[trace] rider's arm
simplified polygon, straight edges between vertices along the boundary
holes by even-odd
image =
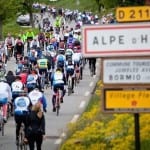
[[[42,98],[43,110],[46,110],[47,106],[47,101],[45,96],[43,94]]]
[[[9,83],[7,89],[8,93],[8,97],[10,101],[12,99],[12,95],[11,86],[10,88]]]
[[[64,73],[63,72],[63,77],[64,85],[66,85],[66,78]]]

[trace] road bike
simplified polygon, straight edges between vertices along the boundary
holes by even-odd
[[[60,106],[60,102],[61,102],[63,97],[62,96],[62,90],[59,88],[57,88],[57,90],[55,98],[55,103],[56,113],[57,117],[59,114]]]
[[[20,128],[19,135],[17,142],[17,150],[27,150],[27,145],[24,140],[25,136],[24,128],[24,124],[22,123]]]
[[[69,74],[68,81],[68,97],[72,92],[72,75]]]
[[[42,72],[41,77],[41,88],[44,89],[45,85],[46,78],[45,73],[46,72]]]
[[[80,80],[80,69],[76,64],[75,69],[75,78],[74,79],[75,83],[74,81],[76,87],[77,84],[79,84]]]

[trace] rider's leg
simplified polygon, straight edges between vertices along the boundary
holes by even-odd
[[[3,117],[5,124],[7,122],[7,103],[3,105]]]

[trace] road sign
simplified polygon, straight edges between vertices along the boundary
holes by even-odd
[[[123,24],[119,23],[121,24],[112,24],[97,26],[83,26],[82,31],[82,37],[83,35],[82,42],[82,49],[84,57],[102,57],[121,56],[131,56],[140,55],[138,56],[146,55],[150,54],[150,23],[134,23],[126,24],[128,23]]]
[[[130,58],[122,59],[124,58],[118,59],[104,59],[102,63],[103,70],[102,75],[103,73],[102,78],[104,79],[102,79],[104,84],[150,84],[150,59],[144,57],[143,59],[141,58]]]
[[[118,22],[129,22],[144,21],[150,21],[150,6],[137,6],[135,7],[118,7],[116,10],[116,18]]]
[[[135,113],[140,112],[150,112],[150,90],[133,90],[111,89],[105,89],[104,92],[104,104],[103,102],[104,107],[104,111],[113,112],[131,112]]]

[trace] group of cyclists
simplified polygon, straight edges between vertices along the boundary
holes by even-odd
[[[22,32],[15,40],[9,32],[8,36],[4,42],[0,44],[0,61],[2,65],[0,67],[0,103],[3,107],[3,114],[4,122],[7,122],[8,102],[10,102],[11,106],[11,114],[14,115],[15,120],[16,124],[16,141],[18,141],[19,131],[23,121],[26,130],[27,128],[27,124],[26,119],[30,113],[32,107],[38,103],[39,103],[43,106],[42,111],[47,113],[47,100],[45,96],[44,91],[46,87],[50,87],[53,91],[52,100],[52,111],[55,112],[56,110],[56,94],[58,87],[62,92],[61,99],[61,103],[63,103],[63,98],[67,90],[68,78],[71,77],[71,90],[74,94],[75,79],[79,82],[83,77],[83,67],[85,60],[82,55],[81,50],[81,27],[80,23],[76,24],[75,28],[70,28],[67,26],[54,26],[54,27],[47,22],[44,24],[51,27],[47,31],[44,27],[36,37],[31,29],[26,35]],[[10,70],[6,72],[7,61],[11,61],[11,56],[14,56],[16,60],[16,67],[15,72]],[[61,18],[61,14],[59,11],[57,20]],[[12,48],[9,52],[9,45]],[[63,39],[59,36],[63,34]],[[25,48],[25,44],[27,45],[27,49]]]

